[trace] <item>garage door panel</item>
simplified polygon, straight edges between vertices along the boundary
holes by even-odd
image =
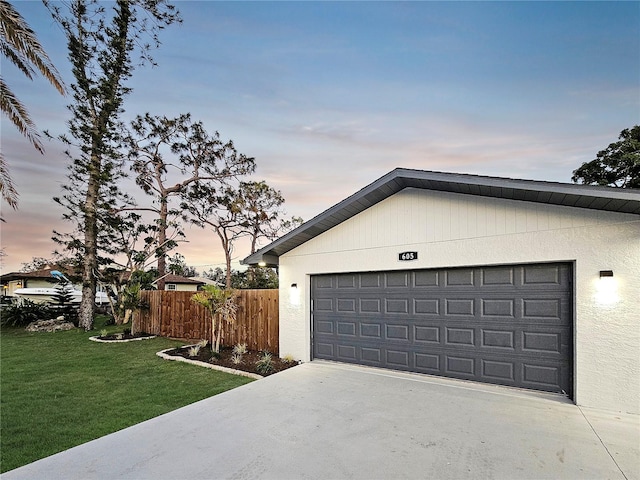
[[[572,305],[571,270],[570,265],[556,264],[390,272],[313,276],[312,283],[313,357],[429,374],[557,392],[571,392]]]
[[[439,279],[440,276],[438,271],[419,271],[413,272],[412,281],[412,287],[417,288],[428,289],[434,287],[439,287],[440,283]]]
[[[494,360],[481,359],[481,376],[489,382],[493,381],[510,383],[511,384],[515,383],[515,369],[514,362]]]
[[[352,274],[346,275],[338,275],[336,279],[336,289],[351,289],[356,288],[356,283],[357,279],[356,275]]]
[[[441,336],[440,333],[442,327],[438,325],[414,325],[414,339],[416,343],[424,342],[434,344],[439,344]]]
[[[360,276],[360,288],[364,289],[371,288],[379,288],[382,286],[381,279],[381,275],[377,273],[361,273]]]
[[[440,307],[441,301],[437,298],[413,298],[413,311],[414,315],[433,315],[437,316],[440,315]]]
[[[407,298],[396,299],[390,298],[385,298],[385,314],[409,314],[409,299]]]

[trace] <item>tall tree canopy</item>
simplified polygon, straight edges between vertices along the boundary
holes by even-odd
[[[159,45],[158,30],[180,19],[174,7],[163,0],[117,0],[112,3],[104,3],[97,0],[73,0],[63,3],[45,1],[54,18],[66,34],[74,81],[72,86],[73,102],[70,106],[72,117],[68,124],[69,136],[60,137],[69,145],[68,155],[71,160],[69,182],[64,188],[64,195],[56,200],[69,210],[64,217],[75,225],[75,232],[69,235],[56,234],[55,238],[77,253],[82,260],[82,300],[79,312],[79,325],[88,330],[92,328],[98,267],[102,248],[109,254],[110,235],[118,225],[114,221],[119,222],[111,212],[114,206],[131,202],[118,188],[117,181],[123,174],[122,167],[124,159],[120,152],[123,140],[121,133],[123,126],[120,120],[124,99],[131,89],[125,85],[135,68],[131,57],[136,54],[144,61],[151,61],[150,49]]]
[[[170,207],[170,198],[184,195],[189,187],[196,185],[206,185],[207,192],[214,192],[223,186],[227,181],[253,172],[255,168],[254,159],[238,152],[232,141],[222,142],[218,132],[211,134],[206,130],[202,122],[192,122],[190,114],[183,114],[176,118],[146,115],[137,117],[131,124],[131,131],[127,139],[132,170],[136,173],[136,181],[146,194],[153,198],[154,204],[150,209],[156,214],[160,237],[160,244],[165,245],[165,250],[158,252],[158,289],[163,290],[166,271],[166,252],[171,245],[166,245],[166,232],[170,219],[179,213]]]
[[[0,0],[0,53],[14,65],[28,78],[32,80],[38,71],[46,79],[62,94],[65,94],[65,88],[60,75],[39,42],[36,35],[23,18],[7,0]],[[23,135],[28,139],[38,152],[44,153],[44,149],[40,140],[40,135],[26,108],[0,76],[0,107],[2,111]],[[9,174],[8,165],[0,151],[0,193],[10,206],[17,208],[18,193]]]
[[[619,141],[612,143],[604,150],[598,152],[596,159],[584,163],[573,172],[572,181],[577,183],[609,186],[623,188],[640,188],[640,124],[628,129],[623,129],[619,136]]]

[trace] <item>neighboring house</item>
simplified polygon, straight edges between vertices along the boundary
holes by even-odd
[[[205,284],[205,282],[194,278],[185,277],[171,274],[168,274],[164,277],[165,281],[165,290],[172,291],[197,291],[199,287]],[[156,282],[153,283],[156,285]]]
[[[245,259],[242,263],[280,266],[280,352],[305,360],[324,359],[562,393],[579,405],[640,414],[640,191],[635,190],[400,169],[395,170]]]
[[[13,272],[6,274],[0,276],[0,281],[2,285],[2,294],[3,298],[14,299],[18,297],[16,291],[23,288],[19,298],[37,302],[51,302],[54,297],[52,291],[61,282],[51,275],[52,271],[60,271],[68,277],[73,276],[63,268],[48,266],[40,270],[29,272]],[[98,284],[96,294],[96,303],[102,304],[108,301],[105,286]],[[72,294],[72,302],[80,302],[81,296],[81,289],[80,284],[73,284]],[[24,289],[30,289],[30,293],[25,293]]]
[[[29,272],[12,272],[0,276],[0,281],[2,285],[2,297],[15,297],[15,290],[22,288],[54,288],[58,283],[51,274],[52,271],[57,269],[48,267],[37,271]],[[191,278],[184,277],[177,275],[170,274],[165,276],[165,289],[177,291],[197,291],[205,282]],[[106,291],[108,287],[100,284],[97,287],[98,292],[102,292]],[[80,291],[80,286],[77,284],[73,286]],[[43,299],[50,300],[49,296]]]
[[[57,269],[48,267],[43,269],[31,272],[13,272],[1,275],[0,278],[0,282],[2,285],[3,291],[2,295],[5,296],[13,297],[16,289],[23,288],[54,288],[57,283],[58,283],[51,274],[51,271]]]

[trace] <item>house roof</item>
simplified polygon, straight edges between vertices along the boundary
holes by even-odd
[[[51,280],[53,284],[55,282],[55,278],[51,274],[52,270],[57,270],[70,277],[70,273],[64,269],[60,268],[50,268],[48,267],[46,268],[30,272],[11,272],[0,276],[0,282],[5,283],[16,280],[27,279],[40,279]]]
[[[633,214],[640,215],[640,190],[598,186],[527,180],[397,168],[362,189],[354,194],[244,259],[241,263],[254,266],[262,261],[271,266],[278,266],[278,257],[400,191],[409,187],[422,189],[557,205]]]
[[[164,277],[165,283],[180,284],[193,284],[202,285],[206,283],[202,281],[192,278],[172,274],[168,274]]]

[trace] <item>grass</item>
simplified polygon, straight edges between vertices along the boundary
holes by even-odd
[[[2,329],[0,339],[0,472],[7,471],[203,399],[250,382],[251,379],[175,362],[164,361],[155,355],[157,351],[178,346],[181,342],[161,338],[116,344],[90,342],[88,338],[103,329],[102,319],[97,319],[94,332],[78,330],[50,333],[29,333],[21,329]],[[106,329],[111,333],[122,329],[113,326]]]

